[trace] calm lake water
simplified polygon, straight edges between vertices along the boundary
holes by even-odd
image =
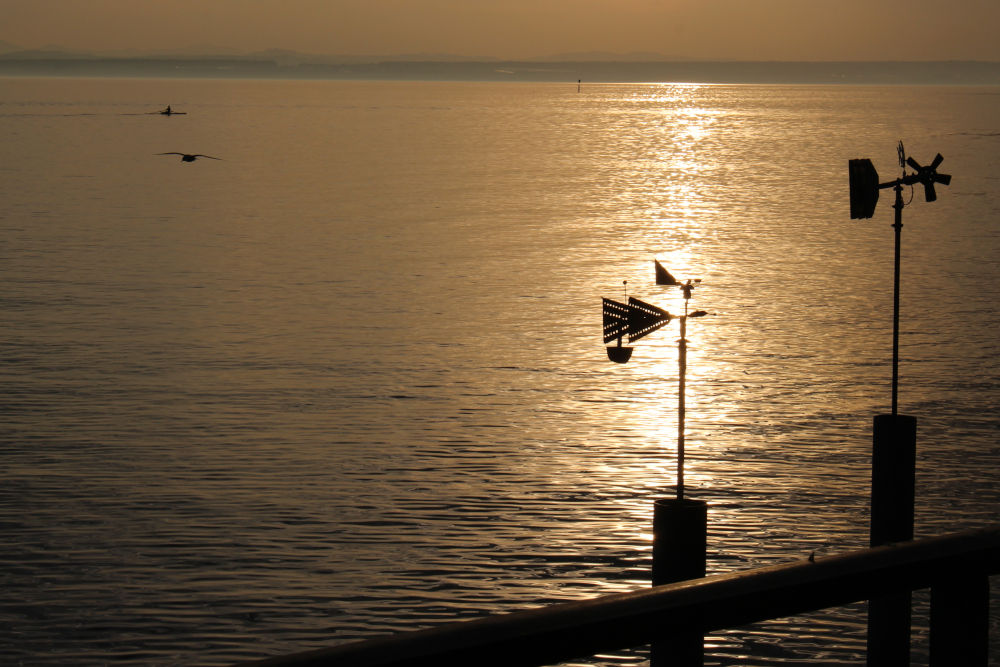
[[[654,257],[680,278],[701,278],[691,305],[713,313],[689,325],[686,492],[709,503],[709,572],[720,573],[867,547],[871,417],[889,410],[893,245],[891,192],[885,190],[873,220],[849,220],[846,161],[869,156],[885,181],[897,177],[896,143],[924,165],[939,151],[954,182],[928,204],[920,191],[904,193],[900,412],[918,417],[917,536],[993,524],[1000,516],[1000,92],[998,88],[622,85],[532,84],[0,78],[0,318],[3,322],[0,406],[0,662],[17,665],[220,665],[493,613],[649,586],[652,501],[673,494],[677,425],[677,324],[641,340],[629,365],[609,364],[601,340],[601,297],[635,296],[677,313],[684,308],[679,290],[654,286]],[[710,636],[706,665],[860,664],[865,646],[864,605],[859,604]],[[915,664],[926,663],[925,597],[917,596]],[[993,652],[1000,656],[1000,604],[993,600]],[[184,164],[169,150],[220,157]],[[641,663],[642,648],[603,662]],[[169,104],[187,115],[148,114]]]

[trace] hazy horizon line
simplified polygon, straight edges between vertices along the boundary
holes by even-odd
[[[340,80],[472,81],[627,83],[662,82],[697,84],[764,84],[947,85],[1000,86],[1000,62],[978,61],[850,61],[828,62],[796,61],[527,61],[403,60],[282,63],[269,58],[183,57],[20,57],[0,54],[0,76],[37,77],[101,77]]]
[[[626,52],[594,51],[557,53],[517,58],[463,55],[450,53],[403,53],[367,54],[302,52],[290,49],[274,48],[250,51],[212,47],[199,49],[161,50],[138,50],[134,49],[104,51],[84,50],[53,46],[38,48],[22,48],[0,39],[0,59],[85,59],[118,60],[174,59],[185,60],[270,60],[282,65],[381,63],[394,62],[457,63],[587,63],[591,62],[610,63],[762,63],[840,64],[857,63],[1000,63],[1000,60],[950,59],[742,59],[693,57],[676,54],[670,55],[653,52]]]

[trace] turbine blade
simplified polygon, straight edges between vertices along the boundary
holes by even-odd
[[[932,202],[936,200],[936,194],[933,182],[929,181],[924,183],[925,195],[925,202]]]
[[[912,157],[907,157],[906,162],[909,166],[918,171],[922,169],[921,165]]]
[[[930,166],[931,169],[936,170],[944,158],[939,152],[935,157]]]
[[[934,181],[946,185],[950,185],[951,179],[951,175],[947,174],[934,174]]]

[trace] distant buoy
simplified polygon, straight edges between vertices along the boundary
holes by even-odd
[[[197,158],[202,157],[217,160],[221,160],[221,158],[211,156],[202,154],[186,154],[178,152],[166,152],[164,153],[160,153],[155,155],[180,155],[183,162],[194,162]]]

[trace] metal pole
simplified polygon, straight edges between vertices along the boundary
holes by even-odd
[[[684,461],[685,453],[684,449],[685,399],[686,353],[686,334],[687,302],[685,302],[685,315],[680,318],[680,339],[678,344],[679,352],[679,381],[678,434],[677,475],[677,500],[684,500]]]
[[[913,540],[914,527],[916,427],[916,418],[898,414],[898,369],[901,241],[902,217],[902,185],[898,180],[895,185],[894,222],[895,238],[891,415],[876,415],[873,428],[870,546]],[[872,667],[905,667],[909,664],[911,629],[911,594],[907,589],[870,600],[868,613],[867,664]]]
[[[706,572],[707,502],[684,498],[684,455],[686,360],[686,324],[691,281],[684,289],[685,301],[684,315],[680,317],[680,337],[678,343],[679,384],[678,397],[678,441],[676,498],[656,501],[654,507],[652,582],[654,586],[704,577]],[[702,667],[704,663],[704,636],[698,632],[686,632],[672,637],[653,642],[651,646],[650,667],[664,667],[668,665],[680,667]]]
[[[893,227],[895,231],[894,276],[893,340],[892,345],[892,383],[891,412],[893,416],[897,415],[898,375],[899,322],[900,300],[900,270],[902,215],[903,204],[902,197],[902,186],[898,181],[894,187],[895,195],[895,217]]]

